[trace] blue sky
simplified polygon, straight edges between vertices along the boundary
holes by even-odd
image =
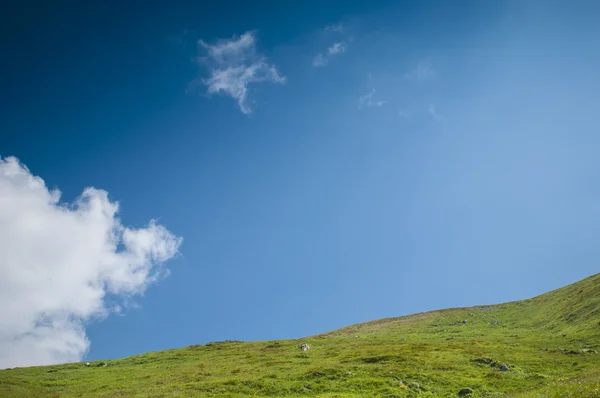
[[[104,308],[120,303],[124,310],[98,318],[88,311],[79,319],[91,344],[82,355],[85,359],[116,358],[144,352],[228,339],[259,340],[302,337],[369,320],[441,308],[493,303],[528,298],[598,272],[600,224],[600,133],[597,120],[600,98],[599,3],[590,1],[564,2],[392,2],[229,2],[149,7],[68,4],[10,11],[3,21],[0,124],[0,155],[16,157],[50,189],[61,189],[61,204],[73,203],[87,186],[105,190],[111,203],[119,202],[119,226],[144,229],[152,218],[182,241],[177,253],[165,251],[170,276],[142,282],[143,292],[108,293],[101,298]],[[48,313],[32,308],[33,320]],[[53,361],[62,356],[36,359],[32,363]],[[0,266],[8,267],[8,259],[0,257]]]

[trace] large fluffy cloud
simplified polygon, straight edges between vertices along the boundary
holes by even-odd
[[[41,178],[35,176],[15,158],[0,159],[0,368],[58,363],[80,360],[88,349],[90,343],[85,334],[84,323],[92,318],[103,317],[120,308],[116,305],[108,307],[106,297],[128,297],[141,293],[165,271],[162,264],[177,253],[181,240],[152,220],[145,229],[133,229],[123,226],[117,217],[118,204],[109,200],[106,191],[88,187],[73,204],[59,203],[60,191],[50,191]]]

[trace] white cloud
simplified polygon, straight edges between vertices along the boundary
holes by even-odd
[[[339,33],[343,33],[345,31],[345,27],[340,23],[337,24],[329,25],[324,28],[324,31],[329,32]]]
[[[319,53],[313,58],[313,62],[312,63],[313,67],[321,67],[327,65],[329,61],[327,57],[321,53]]]
[[[42,179],[35,176],[15,158],[0,159],[0,368],[79,361],[90,346],[84,327],[86,321],[105,317],[120,310],[120,306],[107,304],[107,298],[114,302],[121,298],[128,300],[134,295],[143,293],[148,286],[166,273],[163,263],[175,256],[182,240],[151,220],[147,228],[137,229],[124,227],[117,216],[119,204],[109,201],[107,191],[87,187],[73,204],[60,204],[60,191],[48,189]]]
[[[256,47],[257,41],[254,32],[249,31],[240,36],[229,39],[220,39],[214,44],[209,44],[201,40],[197,43],[206,51],[207,56],[197,58],[201,63],[207,65],[210,70],[210,76],[200,81],[207,86],[207,94],[222,93],[236,99],[241,111],[245,114],[251,113],[252,109],[249,104],[248,93],[250,84],[266,82],[282,84],[286,81],[285,77],[281,76],[276,66],[269,64],[265,56],[259,54]],[[198,84],[196,80],[193,84]]]
[[[198,43],[207,51],[209,57],[211,57],[216,61],[222,63],[243,63],[245,56],[249,55],[254,56],[256,49],[256,39],[253,32],[246,32],[238,38],[233,37],[232,39],[219,39],[216,44],[211,45],[200,39]]]
[[[441,118],[438,112],[437,111],[435,104],[430,104],[428,111],[431,116],[434,120],[441,120]]]
[[[414,79],[418,81],[423,81],[434,77],[436,74],[434,70],[424,62],[419,62],[417,66],[412,70],[405,74],[405,78]]]
[[[276,68],[263,62],[259,62],[246,66],[228,67],[224,69],[213,70],[210,77],[204,81],[208,86],[208,93],[215,93],[222,92],[232,97],[237,100],[241,111],[245,114],[249,114],[252,110],[248,103],[248,87],[250,83],[255,83],[269,81],[276,83],[283,83],[286,79],[280,76]]]
[[[326,66],[330,61],[333,56],[343,53],[347,51],[347,44],[343,41],[339,42],[335,42],[329,47],[325,53],[320,53],[316,55],[313,59],[313,64],[312,62],[313,67],[319,67]]]
[[[399,107],[398,116],[403,119],[408,119],[410,118],[412,113],[408,109],[400,108]]]
[[[380,107],[386,104],[388,102],[386,101],[375,101],[373,98],[375,93],[375,89],[372,89],[370,93],[360,96],[358,109],[362,109],[368,107]]]
[[[345,42],[337,42],[332,45],[332,46],[328,48],[328,53],[329,55],[333,55],[345,52],[347,48],[347,46]]]

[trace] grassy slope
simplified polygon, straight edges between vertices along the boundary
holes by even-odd
[[[0,371],[0,396],[132,396],[155,397],[168,396],[273,397],[277,396],[336,397],[456,397],[459,390],[468,387],[473,390],[472,397],[600,397],[600,353],[582,353],[582,349],[600,350],[600,273],[579,282],[531,299],[498,305],[444,310],[374,321],[299,340],[255,342],[221,342],[145,354],[113,361],[97,362],[88,367],[81,363],[42,367],[19,368]],[[307,342],[312,347],[307,353],[299,350],[300,342]],[[499,367],[504,362],[511,370],[503,373]],[[472,361],[485,358],[493,360],[489,364]]]

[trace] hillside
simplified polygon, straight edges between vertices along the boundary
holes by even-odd
[[[531,299],[496,305],[443,310],[363,323],[305,339],[256,342],[219,342],[145,354],[117,360],[92,362],[90,366],[80,363],[53,366],[9,369],[0,371],[0,397],[136,396],[143,397],[183,396],[248,397],[391,397],[600,397],[600,353],[600,310],[600,273],[576,283]],[[306,342],[311,348],[305,352],[298,347]]]

